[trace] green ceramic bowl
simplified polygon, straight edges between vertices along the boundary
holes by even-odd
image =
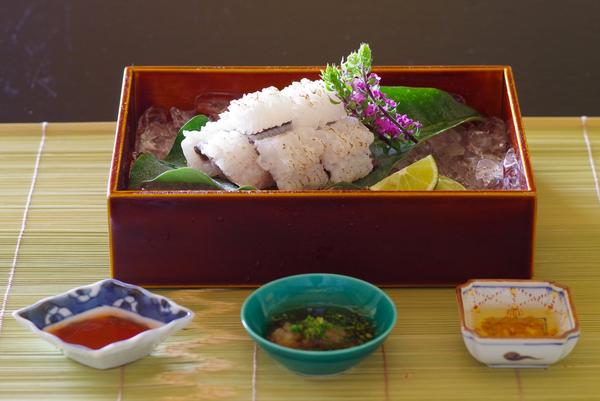
[[[269,283],[257,289],[245,301],[241,310],[241,319],[244,327],[256,343],[273,358],[289,369],[297,373],[309,375],[326,375],[340,373],[352,367],[375,350],[386,338],[396,323],[397,313],[394,303],[381,289],[364,281],[352,277],[332,274],[304,274],[283,278]],[[376,336],[370,341],[355,347],[345,349],[328,351],[311,351],[299,350],[281,346],[271,342],[264,337],[268,321],[271,316],[286,310],[304,307],[309,305],[349,307],[362,312],[374,320],[376,327]]]

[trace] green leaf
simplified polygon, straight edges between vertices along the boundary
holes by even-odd
[[[354,51],[349,54],[346,60],[342,62],[340,66],[342,72],[342,76],[343,80],[348,79],[348,76],[353,77],[360,76],[361,72],[361,60],[360,56],[357,51]]]
[[[331,92],[335,92],[339,94],[343,84],[340,77],[340,72],[338,68],[334,65],[330,65],[328,64],[325,70],[321,71],[321,77],[327,90]]]
[[[359,48],[358,53],[360,57],[362,65],[364,70],[368,71],[371,69],[372,57],[371,50],[368,44],[364,43],[362,43]]]
[[[181,143],[184,138],[183,131],[196,131],[201,129],[209,120],[207,116],[200,114],[192,118],[182,126],[179,130],[173,145],[169,154],[165,157],[165,161],[172,164],[176,165],[178,167],[185,167],[187,163],[181,147]]]
[[[134,163],[131,170],[129,185],[129,189],[162,189],[166,190],[183,189],[211,189],[231,191],[239,190],[237,186],[227,181],[215,179],[198,170],[188,167],[180,167],[158,159],[150,154],[141,154]],[[250,188],[244,187],[247,191]]]
[[[223,185],[223,183],[215,180],[199,170],[189,167],[180,167],[182,168],[173,169],[166,171],[152,179],[144,182],[143,185],[146,188],[159,189],[163,189],[167,188],[172,189],[195,189],[228,190],[234,190],[238,188],[231,184],[227,185]]]
[[[393,100],[398,104],[396,109],[399,114],[407,114],[410,118],[420,121],[423,125],[415,137],[420,141],[425,140],[456,126],[469,121],[479,120],[483,118],[477,111],[463,103],[459,102],[452,96],[448,93],[439,89],[431,88],[405,87],[401,86],[382,86],[381,91],[389,98]]]
[[[421,142],[461,124],[470,121],[479,120],[483,118],[477,111],[453,98],[449,93],[435,88],[424,88],[395,86],[381,87],[381,91],[389,98],[397,102],[397,113],[406,114],[411,118],[419,121],[424,125],[415,136]],[[376,165],[373,171],[365,177],[353,183],[360,186],[371,186],[389,175],[394,166],[398,161],[402,160],[414,144],[402,141],[394,141],[393,147],[377,137],[370,148]]]
[[[152,155],[143,153],[136,159],[131,168],[129,180],[129,189],[139,189],[142,187],[142,183],[152,179],[159,175],[176,167],[175,165],[158,159]]]
[[[257,190],[257,188],[251,185],[244,185],[237,188],[237,190],[242,191],[246,191]]]

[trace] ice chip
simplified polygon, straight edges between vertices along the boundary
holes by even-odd
[[[467,136],[467,149],[471,152],[478,155],[482,155],[489,151],[492,144],[492,138],[489,131],[485,130],[480,130],[476,129],[469,132]]]
[[[226,110],[232,100],[240,98],[243,95],[240,93],[218,92],[207,92],[196,96],[195,103],[196,113],[206,115],[210,120],[215,121],[218,119],[219,114]]]
[[[442,151],[441,157],[445,158],[446,159],[452,159],[457,157],[462,156],[465,154],[465,149],[461,144],[457,142],[452,142],[454,143],[449,143]]]
[[[173,145],[177,132],[177,130],[169,120],[166,110],[160,107],[151,106],[142,114],[138,121],[136,132],[136,140],[134,156],[144,153],[149,153],[160,159],[164,159],[168,154]]]
[[[504,173],[503,168],[502,161],[488,156],[481,159],[477,162],[475,173],[475,178],[480,182],[482,187],[488,189],[497,187],[502,181],[504,177]]]
[[[172,123],[174,127],[177,131],[187,122],[193,117],[197,114],[195,110],[191,110],[185,111],[186,110],[181,110],[175,107],[171,107],[170,112]]]
[[[513,169],[518,168],[519,163],[517,159],[516,155],[513,149],[511,148],[507,152],[503,162],[504,171]]]
[[[491,117],[486,123],[486,128],[489,133],[491,141],[490,147],[488,151],[492,153],[498,157],[503,158],[510,146],[510,142],[506,125],[504,121],[496,117]]]
[[[513,149],[511,147],[506,154],[503,163],[503,169],[504,173],[503,182],[503,188],[508,190],[521,188],[521,177],[522,175],[520,163]]]

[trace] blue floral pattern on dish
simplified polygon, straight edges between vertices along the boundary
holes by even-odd
[[[50,298],[23,310],[19,312],[20,316],[32,322],[38,329],[42,330],[47,326],[58,322],[68,317],[79,314],[98,307],[107,306],[117,307],[166,324],[189,315],[189,311],[184,310],[164,297],[152,294],[138,287],[123,283],[117,280],[108,279],[86,287],[77,288],[65,294]]]

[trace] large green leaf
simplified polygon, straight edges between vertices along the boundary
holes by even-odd
[[[167,171],[177,168],[175,165],[158,159],[152,155],[143,153],[136,159],[131,168],[129,180],[129,189],[141,189],[143,183],[154,178]]]
[[[158,159],[150,154],[141,154],[132,167],[130,177],[129,189],[161,189],[165,190],[182,189],[202,189],[225,190],[229,191],[238,190],[237,186],[227,181],[214,179],[202,172],[193,168],[187,167],[178,167],[174,165]],[[243,188],[248,190],[251,188]]]
[[[181,147],[181,143],[184,138],[183,131],[196,131],[201,129],[209,120],[207,116],[203,115],[197,115],[192,118],[182,126],[179,130],[173,145],[169,154],[166,156],[165,161],[169,163],[173,164],[179,167],[185,167],[187,163]]]
[[[196,169],[189,167],[183,167],[166,171],[151,180],[144,182],[143,187],[151,189],[201,189],[224,190],[232,191],[238,189],[238,187],[230,183],[213,179],[204,173]]]
[[[420,121],[423,126],[415,136],[419,143],[468,121],[478,120],[483,117],[475,110],[463,103],[457,101],[453,96],[446,92],[435,88],[425,88],[394,86],[392,87],[381,87],[381,91],[389,98],[397,102],[397,111],[401,114],[407,114],[410,118]],[[396,147],[392,147],[378,137],[370,147],[376,165],[373,171],[365,177],[354,183],[361,186],[371,186],[389,175],[395,164],[404,158],[406,154],[415,144],[409,143],[396,143]]]
[[[257,188],[251,185],[243,185],[236,189],[239,191],[248,191],[257,190]]]
[[[421,141],[425,140],[456,126],[466,122],[481,119],[482,117],[478,112],[465,104],[458,101],[451,95],[444,91],[433,88],[427,88],[396,86],[390,87],[382,86],[381,91],[389,98],[393,100],[397,103],[397,112],[401,114],[406,114],[411,118],[419,121],[424,125],[417,135],[417,139]]]

